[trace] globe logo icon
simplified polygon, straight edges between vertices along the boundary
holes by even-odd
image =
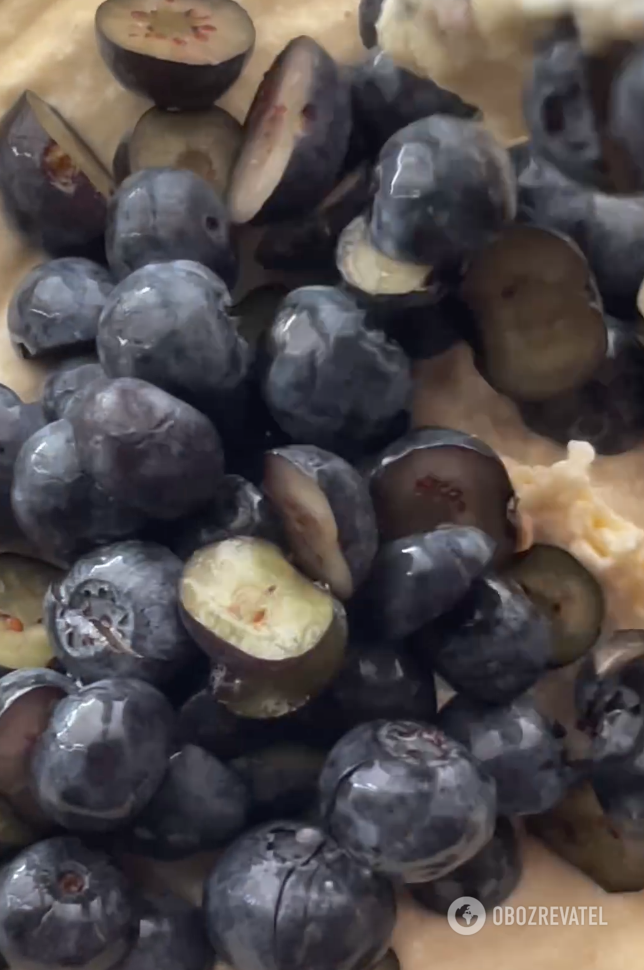
[[[450,904],[447,916],[448,922],[452,930],[460,935],[466,936],[473,935],[479,932],[485,924],[487,915],[483,904],[477,899],[473,897],[459,897]]]

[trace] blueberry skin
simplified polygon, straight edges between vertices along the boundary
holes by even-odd
[[[229,226],[225,206],[210,184],[191,171],[167,168],[143,169],[125,179],[109,203],[106,236],[106,250],[109,267],[119,281],[145,264],[169,262],[176,260],[193,260],[212,270],[232,289],[236,281],[238,266],[229,235]]]
[[[483,904],[488,913],[507,899],[518,885],[522,872],[522,860],[517,836],[511,821],[503,817],[499,817],[492,839],[470,860],[440,879],[409,887],[415,900],[430,910],[446,915],[453,901],[465,896],[474,897]]]
[[[4,550],[20,553],[36,555],[38,551],[23,531],[14,513],[11,502],[11,493],[17,459],[23,445],[37,432],[44,428],[47,422],[41,407],[36,404],[24,404],[18,399],[15,403],[5,394],[6,403],[0,404],[0,541]]]
[[[249,798],[247,787],[237,774],[202,748],[192,745],[186,745],[171,755],[164,779],[151,799],[135,820],[126,838],[128,847],[134,853],[165,860],[182,859],[199,852],[213,850],[237,836],[245,826],[248,814]]]
[[[80,558],[62,579],[51,584],[44,601],[44,622],[55,654],[70,675],[85,684],[111,677],[132,677],[160,685],[168,683],[186,666],[198,657],[199,651],[185,631],[179,617],[177,591],[183,563],[171,551],[155,543],[131,540],[102,547]]]
[[[223,474],[223,454],[218,433],[208,418],[188,404],[149,383],[133,378],[120,378],[104,384],[95,382],[82,397],[82,407],[73,407],[72,419],[80,462],[85,471],[111,495],[154,518],[174,519],[195,511],[209,502],[216,493]]]
[[[126,824],[139,813],[160,785],[166,769],[175,727],[173,711],[168,702],[153,686],[141,681],[124,678],[100,681],[83,688],[57,705],[47,729],[35,746],[32,764],[34,790],[41,806],[47,815],[65,827],[81,831],[105,832]]]
[[[470,700],[458,694],[439,713],[437,723],[444,732],[465,746],[496,781],[498,810],[501,815],[512,816],[538,814],[548,811],[564,797],[570,781],[570,773],[565,762],[561,733],[538,712],[530,698],[525,695],[504,706],[493,706]]]
[[[104,378],[105,374],[100,363],[81,359],[66,362],[48,376],[44,383],[42,395],[42,406],[46,419],[51,422],[58,420],[66,416],[67,408],[75,395],[97,379]]]
[[[264,494],[253,484],[239,475],[225,475],[217,492],[209,506],[201,512],[180,521],[167,540],[170,546],[181,559],[187,560],[198,548],[236,536],[254,536],[280,544],[283,540],[279,523]]]
[[[76,353],[92,347],[96,338],[99,317],[114,286],[112,278],[107,269],[89,260],[81,258],[65,257],[44,263],[31,270],[21,281],[9,304],[7,320],[10,337],[15,350],[22,357],[32,359],[63,352]]]
[[[434,619],[450,610],[466,595],[473,583],[489,565],[495,552],[495,543],[478,528],[467,526],[444,526],[432,532],[418,533],[383,544],[375,559],[370,575],[360,591],[359,602],[360,613],[366,628],[387,639],[402,640]]]
[[[313,444],[346,457],[366,452],[388,434],[399,415],[408,409],[412,388],[409,362],[401,349],[378,331],[365,328],[365,313],[350,296],[333,287],[314,286],[296,289],[283,301],[267,340],[268,362],[264,379],[264,398],[278,425],[293,439],[306,444]]]
[[[135,923],[128,886],[123,875],[104,854],[90,850],[76,837],[62,836],[36,843],[21,853],[3,869],[0,885],[0,949],[11,965],[33,970],[60,966],[74,968],[111,967],[125,954],[130,945]]]
[[[126,505],[108,493],[81,468],[72,425],[65,418],[44,427],[31,436],[21,448],[15,464],[11,500],[14,515],[21,529],[38,550],[41,557],[63,567],[70,566],[77,557],[103,543],[132,534],[143,526],[145,518],[139,511]]]
[[[204,909],[208,934],[217,953],[236,970],[294,970],[305,966],[311,970],[352,970],[372,966],[386,951],[396,916],[395,896],[388,882],[355,862],[323,831],[293,822],[274,822],[247,833],[226,850],[205,882]]]
[[[475,855],[492,836],[496,817],[496,793],[494,780],[464,747],[435,728],[419,721],[380,721],[359,725],[343,737],[331,751],[320,777],[320,808],[326,827],[344,849],[373,870],[408,883],[424,882],[443,876]]]
[[[411,646],[422,667],[436,670],[455,690],[473,699],[493,704],[506,704],[530,688],[546,670],[552,658],[552,636],[549,621],[531,602],[518,584],[490,575],[476,580],[467,596],[450,611],[414,635]]]
[[[378,21],[383,3],[383,0],[360,0],[359,9],[359,29],[361,40],[366,49],[370,49],[374,47],[378,41],[376,26]]]
[[[0,407],[5,408],[10,408],[22,403],[21,399],[17,393],[7,386],[3,384],[0,384]]]
[[[133,377],[148,381],[213,416],[225,408],[248,375],[251,359],[248,343],[239,335],[230,313],[231,299],[227,288],[220,278],[200,264],[185,259],[165,263],[150,263],[134,271],[115,288],[100,318],[97,345],[101,364],[109,377]]]
[[[318,779],[325,760],[325,753],[319,749],[301,743],[286,743],[274,744],[233,760],[231,766],[247,784],[251,795],[250,821],[253,825],[271,820],[285,818],[299,818],[315,808],[317,799]]]
[[[183,704],[179,712],[178,721],[178,735],[179,743],[199,746],[224,761],[242,756],[285,739],[291,719],[286,717],[265,720],[242,717],[232,712],[207,689],[195,694]]]
[[[169,892],[144,897],[135,901],[134,909],[138,920],[138,936],[126,957],[118,966],[118,970],[207,970],[214,965],[215,957],[206,935],[201,912],[181,898]]]

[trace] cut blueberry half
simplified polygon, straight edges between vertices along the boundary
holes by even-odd
[[[209,108],[239,77],[255,43],[255,29],[251,18],[241,6],[232,0],[106,0],[98,8],[95,20],[99,49],[108,67],[123,86],[150,99],[159,107],[178,109]]]
[[[128,174],[147,168],[164,168],[187,169],[204,178],[221,195],[225,195],[233,167],[240,149],[242,138],[242,125],[222,108],[214,106],[208,109],[199,111],[170,112],[155,108],[148,110],[138,121],[130,137],[127,149]]]
[[[346,80],[329,54],[310,37],[303,36],[293,39],[276,59],[262,81],[246,119],[244,143],[232,177],[228,200],[232,222],[268,221],[298,216],[317,205],[331,189],[343,163],[351,127],[349,87]]]
[[[5,672],[24,668],[47,667],[53,659],[53,654],[43,622],[43,600],[49,584],[62,574],[56,568],[45,563],[13,554],[2,554],[0,558],[0,669]]]
[[[295,569],[276,546],[257,538],[237,537],[207,547],[195,553],[185,566],[179,589],[183,620],[192,636],[214,661],[212,687],[216,695],[236,713],[253,717],[280,716],[303,705],[334,677],[342,664],[346,635],[345,613],[329,593],[306,578]]]
[[[337,267],[344,281],[351,287],[372,297],[390,297],[416,293],[427,295],[436,286],[433,268],[392,258],[377,250],[370,240],[367,219],[363,216],[358,216],[344,229],[339,238],[337,252]]]
[[[474,315],[476,324],[475,347],[478,365],[484,377],[499,392],[519,401],[542,401],[581,386],[590,379],[605,358],[608,347],[607,329],[594,279],[585,258],[575,244],[558,234],[538,227],[513,225],[472,259],[463,284],[463,296]]]

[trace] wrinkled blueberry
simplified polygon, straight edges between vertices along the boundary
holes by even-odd
[[[162,894],[157,893],[135,900],[134,913],[138,923],[138,934],[132,947],[122,963],[118,964],[118,970],[208,970],[214,963],[215,956],[209,943],[205,930],[201,911],[174,894],[167,892]]]
[[[547,619],[528,598],[519,585],[490,575],[477,580],[466,597],[451,610],[413,636],[412,648],[423,668],[434,669],[456,690],[474,699],[494,704],[508,703],[533,685],[545,671],[552,657],[552,631]]]
[[[361,862],[374,870],[410,883],[423,882],[443,876],[475,855],[493,835],[496,812],[495,782],[465,748],[434,727],[415,721],[373,721],[356,727],[337,743],[330,753],[320,778],[321,810],[326,826],[338,843]]]
[[[223,456],[219,437],[212,423],[193,407],[146,382],[133,378],[120,378],[105,384],[96,381],[83,396],[82,408],[74,407],[72,418],[80,462],[85,471],[112,496],[156,518],[173,519],[197,510],[214,497],[223,474]]]
[[[45,263],[30,271],[20,283],[12,298],[8,310],[7,323],[13,346],[21,357],[36,358],[58,353],[77,353],[93,346],[96,337],[99,318],[114,284],[109,272],[103,267],[86,259],[66,257]]]
[[[133,677],[163,685],[171,681],[182,668],[198,658],[199,652],[187,634],[179,619],[177,590],[183,563],[169,550],[154,543],[132,540],[103,547],[79,559],[65,577],[52,583],[45,597],[45,623],[56,656],[71,675],[85,684],[110,677]]]
[[[12,965],[37,969],[55,966],[74,968],[112,967],[128,950],[135,923],[128,887],[124,876],[104,854],[90,850],[75,837],[63,836],[39,842],[26,849],[3,870],[0,882],[0,950]]]
[[[264,380],[265,399],[276,421],[285,432],[299,442],[317,445],[343,455],[367,451],[389,434],[396,419],[409,406],[411,390],[410,367],[404,352],[380,332],[365,328],[365,314],[350,296],[332,287],[314,286],[296,289],[283,302],[267,341],[269,361]]]
[[[15,464],[11,497],[13,512],[21,529],[34,545],[42,557],[62,566],[69,566],[78,556],[103,543],[132,534],[142,526],[145,520],[141,513],[107,492],[81,468],[72,425],[64,418],[43,428],[28,439],[21,449]]]
[[[228,218],[222,201],[209,183],[193,172],[168,168],[142,170],[125,179],[109,203],[106,236],[106,253],[111,270],[119,280],[146,264],[169,262],[176,260],[193,260],[204,265],[221,277],[228,286],[233,287],[237,274],[237,261],[229,236]]]
[[[497,822],[493,837],[476,855],[444,877],[410,887],[413,898],[429,909],[446,915],[454,901],[462,897],[472,897],[480,901],[488,912],[505,901],[519,884],[522,868],[521,855],[516,833],[510,820],[500,817]]]
[[[564,796],[570,780],[570,774],[565,763],[561,732],[538,712],[530,698],[525,695],[504,706],[494,706],[471,700],[461,695],[454,698],[439,712],[438,724],[445,733],[465,746],[496,781],[499,814],[511,816],[541,813],[548,810]]]
[[[129,822],[150,799],[160,784],[166,770],[174,728],[173,712],[168,702],[155,688],[145,682],[125,678],[95,682],[62,701],[55,708],[48,727],[37,743],[31,764],[36,795],[44,811],[58,823],[68,828],[90,831],[108,831]]]
[[[238,970],[288,970],[304,966],[311,970],[355,970],[372,966],[386,950],[395,920],[395,897],[388,882],[358,864],[340,849],[330,837],[318,829],[291,822],[276,822],[251,831],[236,841],[217,862],[205,885],[204,906],[208,933],[217,953]]]
[[[96,361],[82,360],[72,360],[63,364],[48,376],[43,387],[42,398],[42,407],[46,418],[52,422],[65,417],[67,408],[74,396],[95,380],[105,376],[101,365]]]

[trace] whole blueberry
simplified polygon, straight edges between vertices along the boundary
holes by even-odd
[[[401,348],[388,340],[382,332],[365,326],[365,313],[348,294],[330,286],[309,286],[295,290],[283,301],[267,340],[267,365],[264,380],[264,396],[271,412],[281,429],[301,444],[313,444],[344,456],[365,452],[381,443],[410,403],[411,381],[409,362]]]
[[[165,776],[155,794],[134,822],[127,839],[128,845],[133,852],[162,859],[181,859],[199,852],[213,850],[238,835],[244,829],[248,813],[249,797],[246,785],[236,773],[202,748],[189,744],[174,752],[169,761]]]
[[[521,877],[522,868],[521,855],[517,837],[512,822],[506,818],[499,817],[493,837],[475,856],[442,878],[409,887],[415,900],[431,910],[447,915],[453,902],[462,897],[472,897],[480,901],[488,912],[505,901],[515,889]]]
[[[47,419],[52,422],[64,417],[67,407],[76,394],[95,380],[106,376],[99,362],[80,358],[65,362],[48,376],[43,386],[42,399],[42,408]]]
[[[24,443],[15,462],[11,495],[12,510],[19,526],[38,551],[41,557],[63,566],[69,566],[78,556],[103,543],[132,534],[143,526],[145,516],[106,491],[81,467],[72,425],[67,419],[61,419],[39,430]]]
[[[71,675],[85,684],[110,677],[132,677],[163,685],[200,654],[179,620],[177,590],[183,563],[169,550],[155,543],[131,540],[102,547],[80,558],[62,579],[51,584],[44,601],[44,622],[56,656]]]
[[[275,822],[248,832],[229,847],[218,861],[205,884],[204,909],[208,934],[217,954],[238,970],[294,970],[299,966],[311,970],[356,970],[372,966],[386,950],[395,920],[396,907],[394,894],[388,882],[354,861],[324,831],[292,822]]]
[[[569,784],[569,772],[564,759],[563,733],[540,714],[528,696],[517,698],[512,703],[502,706],[490,705],[457,695],[440,711],[438,724],[446,734],[463,744],[484,767],[496,781],[499,813],[510,816],[541,813],[547,811],[563,798]]]
[[[130,946],[135,924],[127,883],[123,875],[104,854],[90,850],[76,837],[62,836],[39,842],[26,849],[4,868],[0,881],[0,949],[11,965],[31,969],[59,967],[80,968],[111,967],[124,956]]]
[[[23,404],[20,399],[12,400],[15,395],[7,389],[3,388],[3,401],[0,405],[0,540],[3,550],[36,554],[38,550],[24,532],[17,520],[11,504],[11,491],[17,459],[22,447],[35,433],[43,428],[47,422],[42,409],[38,404]]]
[[[72,418],[79,457],[83,468],[109,494],[154,518],[174,519],[195,511],[208,503],[216,493],[223,474],[223,454],[218,433],[208,418],[188,404],[147,382],[133,378],[120,378],[106,383],[94,382],[83,395],[82,407],[74,406]]]
[[[467,595],[452,609],[414,635],[411,646],[423,667],[435,670],[456,690],[474,699],[494,704],[508,703],[531,687],[545,671],[552,657],[552,631],[548,619],[531,601],[516,582],[488,575],[475,581]]]
[[[374,870],[410,883],[423,882],[442,876],[474,856],[493,835],[496,811],[495,782],[465,748],[435,728],[421,722],[380,720],[359,725],[343,737],[331,751],[320,777],[321,812],[327,828],[340,845],[361,862]]]
[[[166,263],[153,263],[135,270],[116,287],[106,305],[99,324],[98,351],[105,372],[112,377],[136,377],[150,382],[209,414],[223,411],[248,374],[251,357],[247,343],[239,334],[229,312],[231,301],[228,289],[219,277],[198,263],[182,259]]]
[[[33,783],[39,803],[50,817],[67,828],[90,831],[107,831],[128,823],[148,802],[160,784],[166,770],[174,732],[174,715],[168,702],[153,686],[141,681],[126,678],[98,681],[57,704],[47,728],[35,746],[32,762]]]
[[[118,966],[118,970],[208,970],[214,963],[215,957],[206,934],[201,911],[174,894],[168,893],[148,895],[135,901],[134,911],[138,921],[138,934],[133,946],[123,961]]]
[[[31,270],[19,285],[13,296],[8,309],[7,323],[12,343],[19,355],[26,358],[37,358],[61,352],[81,352],[94,344],[100,315],[114,284],[110,273],[103,267],[86,259],[67,257],[47,262]]]
[[[150,263],[170,262],[174,260],[193,260],[204,265],[219,275],[230,288],[234,285],[237,275],[237,259],[230,240],[228,218],[224,204],[210,184],[192,171],[167,168],[143,169],[124,180],[109,205],[106,235],[106,250],[109,266],[118,279],[122,279],[140,267]]]

